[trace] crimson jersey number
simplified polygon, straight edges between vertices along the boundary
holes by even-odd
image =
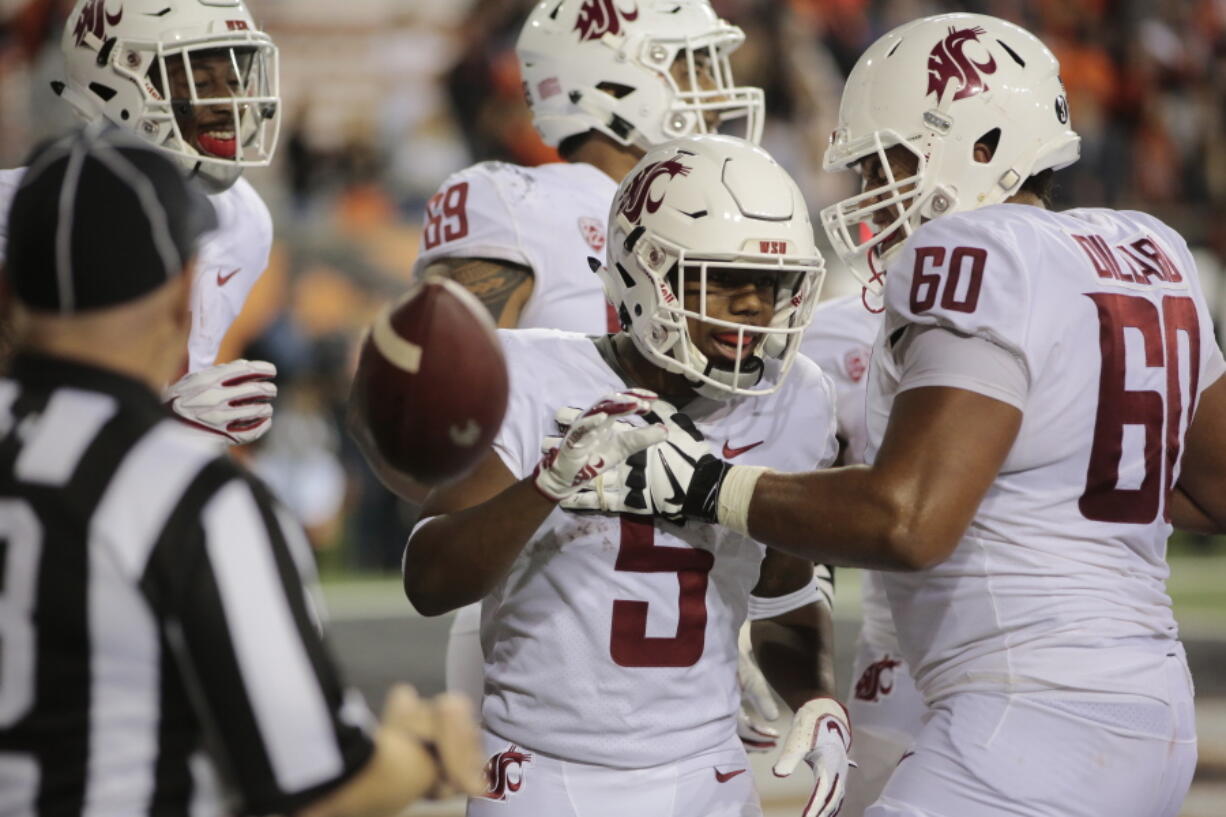
[[[1085,491],[1078,502],[1082,516],[1095,521],[1146,524],[1154,521],[1161,510],[1165,516],[1164,498],[1173,486],[1174,469],[1181,451],[1182,429],[1193,415],[1198,388],[1200,352],[1199,322],[1194,301],[1190,297],[1166,296],[1159,307],[1147,298],[1113,293],[1090,293],[1100,320],[1099,338],[1102,357],[1098,405]],[[1121,488],[1117,486],[1126,425],[1143,428],[1145,472],[1139,488]],[[1164,390],[1127,389],[1126,329],[1139,334],[1144,367],[1165,369]],[[1180,333],[1186,336],[1188,387],[1186,399],[1181,389]]]
[[[972,247],[955,247],[950,253],[943,245],[917,248],[910,292],[910,310],[915,314],[926,312],[936,305],[939,297],[941,307],[946,310],[968,313],[974,312],[978,306],[987,256],[987,249]]]
[[[469,187],[468,182],[460,182],[435,195],[427,202],[426,219],[423,240],[425,249],[430,250],[445,242],[457,240],[468,235],[469,227],[466,210]]]
[[[675,547],[661,547],[654,544],[654,524],[649,520],[624,515],[621,519],[621,543],[614,570],[647,573],[676,573],[679,585],[679,611],[677,633],[672,637],[650,637],[646,635],[649,602],[633,600],[617,600],[613,602],[610,650],[614,662],[624,667],[686,667],[695,665],[704,651],[707,614],[705,603],[709,575],[714,563],[714,555],[706,550]]]

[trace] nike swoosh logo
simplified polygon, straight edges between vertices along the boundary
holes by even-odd
[[[218,287],[223,287],[235,276],[241,271],[241,268],[236,268],[227,275],[223,275],[220,269],[217,274],[217,283]]]
[[[724,783],[741,774],[747,771],[745,768],[738,769],[727,772],[720,772],[716,767],[713,772],[718,783]]]
[[[666,501],[666,505],[670,505],[680,507],[684,505],[686,495],[679,481],[676,477],[666,461],[661,462],[666,476],[671,486],[673,493]]]
[[[724,442],[722,454],[725,459],[731,459],[736,457],[763,444],[766,441],[762,440],[745,446],[734,448],[730,446],[729,441]]]

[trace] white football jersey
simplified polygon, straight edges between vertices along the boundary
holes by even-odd
[[[830,300],[819,304],[802,343],[801,352],[819,365],[833,379],[837,397],[838,433],[845,443],[844,464],[863,463],[867,442],[866,401],[869,364],[874,343],[882,324],[882,313],[873,313],[867,309],[860,293]],[[862,623],[861,637],[883,653],[898,653],[897,639],[880,575],[877,571],[864,570],[861,581]]]
[[[683,526],[609,515],[569,513],[557,508],[532,537],[504,580],[483,602],[481,634],[486,682],[482,713],[486,727],[506,740],[563,759],[620,768],[641,768],[671,762],[717,747],[734,735],[740,694],[736,679],[737,637],[765,550],[759,543],[719,526],[689,522]],[[507,415],[493,446],[516,479],[529,476],[540,459],[542,439],[557,435],[555,412],[564,407],[584,408],[628,386],[587,335],[536,329],[500,332],[510,372],[511,395]],[[778,393],[717,403],[703,400],[686,409],[715,451],[740,462],[799,472],[830,464],[836,453],[833,389],[829,379],[810,361],[798,359]]]
[[[899,379],[891,347],[909,324],[936,325],[991,341],[1016,356],[1029,376],[1018,439],[951,558],[928,571],[883,574],[903,653],[927,702],[959,689],[1070,689],[1145,694],[1162,686],[1162,657],[1176,650],[1177,629],[1167,591],[1165,500],[1179,475],[1181,445],[1198,396],[1226,370],[1187,246],[1177,233],[1147,214],[1086,208],[1056,214],[1033,206],[1005,204],[934,220],[918,229],[888,271],[884,330],[875,349],[869,387],[870,460],[880,442]]]
[[[208,196],[217,213],[218,229],[202,237],[199,243],[196,266],[196,277],[191,298],[192,322],[188,344],[188,371],[195,371],[213,365],[224,336],[241,310],[250,291],[267,266],[272,240],[272,220],[266,205],[248,181],[241,178],[226,191]],[[6,257],[8,211],[26,168],[0,170],[0,263]]]
[[[864,305],[860,294],[831,299],[818,304],[811,323],[805,333],[800,352],[818,364],[832,379],[836,388],[839,432],[846,443],[844,459],[848,464],[863,463],[867,437],[865,406],[867,376],[873,345],[881,325],[881,313],[873,314]]]
[[[518,328],[553,328],[592,334],[615,332],[619,329],[598,277],[592,270],[587,258],[594,257],[604,264],[607,217],[618,183],[593,165],[555,163],[532,168],[499,162],[482,162],[450,176],[427,205],[421,250],[413,269],[414,278],[430,264],[444,258],[479,258],[506,261],[530,267],[534,276],[533,292],[521,311]]]

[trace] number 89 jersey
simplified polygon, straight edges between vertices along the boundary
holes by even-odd
[[[481,635],[485,665],[484,726],[501,738],[562,759],[617,768],[642,768],[676,761],[716,748],[734,736],[740,695],[736,680],[737,637],[765,550],[757,542],[717,526],[689,522],[683,526],[611,515],[569,513],[556,508],[529,541],[501,584],[483,601]],[[510,401],[494,448],[516,479],[529,476],[540,458],[542,439],[558,434],[554,415],[563,407],[584,408],[628,386],[589,337],[548,329],[500,331],[510,374]],[[780,389],[770,396],[701,403],[690,416],[715,450],[736,461],[794,471],[828,465],[836,456],[833,386],[812,361],[798,358]]]
[[[532,269],[533,292],[521,311],[518,328],[544,327],[591,333],[617,330],[616,319],[612,320],[600,281],[587,262],[589,256],[605,261],[606,219],[617,185],[606,173],[589,164],[550,164],[530,168],[499,162],[483,162],[450,176],[427,204],[421,250],[412,271],[415,278],[429,265],[444,258],[487,259],[515,263]]]
[[[940,326],[996,343],[1019,361],[1028,379],[1021,428],[1007,459],[953,555],[943,564],[915,574],[886,574],[884,581],[903,651],[928,702],[952,690],[1061,688],[1150,694],[1163,655],[1172,652],[1177,630],[1166,590],[1166,498],[1178,478],[1182,442],[1199,394],[1226,371],[1189,251],[1177,233],[1147,214],[1087,208],[1058,213],[1027,205],[999,205],[932,221],[918,229],[888,271],[886,327],[875,348],[869,386],[870,459],[880,443],[900,375],[892,347],[909,324]],[[927,372],[921,384],[955,386],[1001,398],[955,375]]]

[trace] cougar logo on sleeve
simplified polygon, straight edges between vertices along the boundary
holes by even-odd
[[[664,198],[663,192],[657,199],[649,196],[653,183],[658,179],[666,175],[669,180],[678,175],[687,176],[691,169],[681,164],[679,159],[675,158],[650,164],[643,168],[627,187],[618,203],[618,210],[632,223],[638,223],[644,209],[649,213],[657,212]]]
[[[87,35],[92,35],[100,40],[104,39],[105,27],[117,25],[123,18],[123,9],[122,4],[117,12],[113,15],[106,10],[106,0],[94,0],[84,6],[74,25],[73,34],[77,46],[82,46]]]
[[[950,80],[958,80],[961,86],[953,98],[954,102],[989,90],[980,73],[991,74],[997,70],[994,58],[989,54],[986,62],[975,62],[963,52],[969,42],[979,43],[979,36],[986,33],[982,27],[958,29],[951,27],[947,36],[932,49],[928,60],[929,82],[925,95],[934,93],[939,104]]]
[[[580,32],[580,41],[596,40],[607,34],[620,34],[623,17],[627,23],[637,19],[639,13],[636,6],[630,11],[625,11],[617,7],[616,0],[587,0],[580,9],[574,30]]]
[[[505,801],[509,795],[518,792],[524,783],[524,766],[532,762],[532,754],[522,751],[518,746],[511,744],[503,751],[492,755],[484,768],[490,788],[483,797],[490,800]]]

